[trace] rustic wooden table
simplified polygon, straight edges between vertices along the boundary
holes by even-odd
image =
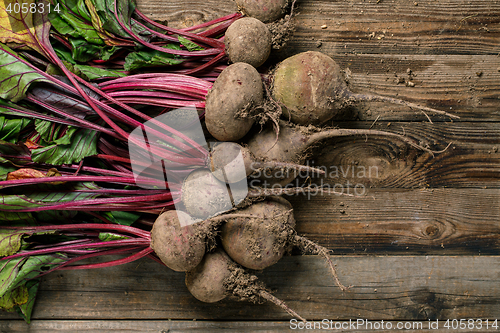
[[[293,197],[298,232],[331,249],[342,281],[354,287],[343,293],[334,284],[323,261],[315,256],[290,255],[258,276],[298,313],[311,320],[367,320],[392,324],[423,325],[420,332],[429,331],[429,323],[439,319],[441,325],[454,319],[500,319],[500,151],[500,2],[492,0],[335,0],[298,0],[297,29],[287,49],[273,55],[273,62],[305,50],[318,50],[333,57],[346,70],[352,91],[368,91],[409,100],[460,115],[460,121],[434,117],[434,123],[429,123],[423,114],[402,107],[383,104],[359,104],[334,125],[352,128],[371,128],[404,134],[439,150],[451,144],[444,153],[432,156],[390,140],[373,138],[339,139],[325,143],[314,164],[338,168],[325,182],[345,188],[348,183],[358,185],[359,196],[326,195]],[[0,314],[0,332],[151,332],[288,331],[290,327],[289,316],[270,304],[257,305],[228,301],[207,305],[194,299],[184,286],[184,275],[169,270],[149,260],[143,260],[122,266],[101,270],[57,272],[44,277],[30,327],[13,314]],[[203,22],[235,11],[236,7],[231,0],[137,0],[140,9],[155,19],[167,19],[170,25],[180,27]],[[479,331],[477,322],[459,332]],[[361,326],[351,331],[370,331],[370,326]],[[370,168],[375,172],[362,174],[357,171]]]

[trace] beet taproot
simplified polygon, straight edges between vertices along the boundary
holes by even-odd
[[[205,116],[205,121],[207,129],[214,138],[220,141],[236,141],[242,138],[250,129],[254,123],[254,119],[252,115],[253,110],[264,102],[264,91],[261,77],[257,70],[252,66],[248,64],[239,62],[231,65],[224,69],[218,77],[211,88],[206,97]]]
[[[189,271],[198,265],[204,257],[206,248],[205,245],[205,239],[199,234],[200,222],[196,223],[190,215],[181,211],[171,210],[160,214],[154,223],[151,232],[151,247],[165,265],[175,271]]]
[[[306,320],[291,309],[282,301],[277,298],[267,291],[263,283],[259,281],[255,275],[248,274],[244,269],[239,266],[225,253],[223,249],[218,248],[213,252],[207,253],[201,263],[191,271],[186,273],[185,283],[189,291],[194,297],[203,302],[210,303],[215,303],[229,296],[235,297],[237,300],[259,303],[261,298],[270,301],[300,320],[304,321]]]
[[[280,197],[274,197],[263,201],[255,203],[244,209],[239,210],[239,213],[248,215],[253,217],[240,217],[228,219],[221,227],[221,239],[222,245],[227,254],[237,263],[247,268],[257,270],[262,270],[278,262],[284,254],[290,241],[293,236],[293,229],[295,225],[291,203]]]
[[[272,36],[267,26],[258,19],[250,17],[244,17],[233,22],[226,31],[224,40],[226,53],[231,63],[244,62],[256,68],[262,65],[268,58],[271,52],[272,44]]]
[[[327,129],[318,128],[311,126],[306,127],[292,124],[284,121],[279,121],[279,134],[277,134],[275,129],[271,126],[267,126],[265,129],[250,136],[246,144],[251,153],[258,159],[269,161],[277,161],[298,164],[303,164],[306,160],[312,148],[324,140],[337,137],[354,136],[362,135],[366,137],[374,136],[391,138],[402,142],[417,149],[428,152],[432,154],[442,152],[429,149],[420,145],[414,140],[408,137],[395,133],[369,129],[343,129],[339,128]],[[300,174],[300,170],[285,169],[266,172],[258,172],[252,176],[251,186],[270,187],[276,184],[286,185]],[[305,175],[313,177],[321,174],[311,171]]]
[[[332,58],[320,52],[314,51],[307,51],[292,56],[284,60],[278,65],[273,73],[272,84],[272,97],[283,106],[283,117],[299,125],[320,125],[337,116],[340,111],[357,102],[366,101],[386,102],[394,104],[398,104],[421,110],[457,119],[460,117],[445,112],[406,101],[394,98],[372,94],[358,94],[350,91],[339,66]]]

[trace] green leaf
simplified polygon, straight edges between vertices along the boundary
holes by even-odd
[[[18,169],[12,165],[0,163],[0,181],[2,181],[6,180],[8,173],[14,171]]]
[[[73,58],[71,52],[66,47],[59,45],[55,44],[57,45],[54,45],[54,50],[58,57],[64,62],[66,62],[72,64],[76,64],[76,62]],[[60,71],[60,69],[56,66],[55,66],[57,71],[61,72]]]
[[[35,301],[36,296],[40,282],[38,279],[34,279],[29,281],[25,284],[25,286],[28,291],[28,298],[27,302],[22,304],[18,305],[16,309],[20,316],[29,324],[31,320],[31,317],[32,311]]]
[[[18,287],[5,293],[0,299],[0,308],[7,311],[14,311],[16,306],[24,304],[28,302],[29,296],[28,290],[24,284]]]
[[[100,234],[99,232],[98,238],[102,241],[109,241],[125,239],[129,239],[130,237],[125,236],[112,233],[108,232],[101,232]]]
[[[12,255],[18,252],[21,247],[21,240],[26,234],[17,230],[0,229],[0,257],[4,257],[7,256]]]
[[[44,81],[49,82],[48,80],[28,66],[23,63],[16,57],[17,55],[5,45],[0,44],[0,97],[15,102],[17,102],[24,98],[27,90],[32,83]]]
[[[0,105],[0,140],[12,143],[16,143],[18,141],[20,132],[22,130],[32,123],[31,119],[25,118],[17,118],[9,116],[5,116],[1,115],[3,113]]]
[[[85,157],[96,155],[98,153],[97,148],[97,142],[99,137],[99,133],[95,131],[87,129],[78,129],[68,134],[71,141],[71,144],[54,144],[44,147],[31,150],[31,158],[34,162],[41,163],[45,163],[55,165],[78,163]]]
[[[60,33],[64,35],[68,35],[77,38],[82,38],[91,43],[98,45],[104,45],[104,42],[101,38],[98,33],[92,25],[92,24],[87,23],[70,12],[66,10],[64,6],[60,6],[61,10],[58,13],[54,11],[48,15],[50,21],[54,28]]]
[[[47,144],[51,144],[55,143],[58,144],[67,145],[71,143],[71,138],[75,130],[76,129],[66,125],[58,124],[48,121],[37,119],[35,121],[35,129],[38,133],[43,141]],[[59,135],[65,131],[67,131],[60,139]]]
[[[181,36],[178,36],[178,39],[180,43],[188,49],[188,51],[196,51],[203,50],[203,48],[194,42]]]
[[[89,43],[83,39],[69,38],[69,43],[71,44],[72,48],[71,54],[73,59],[78,62],[86,62],[94,59],[98,59],[100,56],[102,47],[94,44]]]
[[[106,47],[101,49],[101,53],[100,58],[105,61],[107,61],[118,51],[122,49],[121,47],[111,46],[113,47]]]
[[[88,80],[93,80],[105,78],[113,78],[122,77],[126,76],[126,74],[116,71],[107,69],[84,65],[74,65],[73,67],[79,71],[80,75],[87,79]]]
[[[140,51],[131,53],[126,56],[125,61],[124,69],[128,71],[139,69],[144,67],[161,66],[167,66],[176,65],[182,63],[184,60],[174,55],[163,52],[156,50],[149,50],[147,51]],[[174,44],[170,44],[166,46],[166,48],[175,49],[180,49],[180,47]]]
[[[53,28],[58,32],[63,35],[68,35],[76,37],[80,36],[79,35],[77,31],[63,19],[61,15],[54,11],[53,11],[48,14],[48,16],[49,20]]]
[[[114,12],[114,0],[91,0],[94,5],[101,20],[103,29],[111,32],[116,35],[127,38],[130,38],[129,34],[124,30],[116,19]],[[131,21],[130,20],[132,14],[135,9],[135,5],[134,1],[126,0],[116,0],[119,16],[123,23],[130,29],[130,25],[127,23]]]
[[[34,13],[28,10],[25,14],[22,10],[13,10],[18,6],[20,8],[28,6],[28,8],[32,5],[36,5],[36,0],[11,0],[0,2],[0,43],[15,43],[29,46],[30,47],[43,55],[44,51],[41,48],[37,32],[36,22],[36,16],[40,16],[38,10]],[[12,10],[7,11],[7,7],[10,3]],[[42,2],[45,8],[46,2]]]
[[[14,230],[10,229],[0,229],[0,257],[4,257],[12,255],[16,253],[21,249],[22,241],[25,238],[34,235],[40,235],[53,234],[56,232],[52,230],[48,231],[36,232],[31,229],[18,229]]]
[[[61,254],[55,253],[57,254],[46,255],[30,256],[26,258],[22,257],[11,259],[5,259],[0,261],[0,297],[2,297],[11,291],[25,284],[29,280],[34,279],[42,275],[49,270],[58,266],[66,261],[67,257]]]
[[[139,213],[124,211],[111,211],[109,212],[103,212],[102,214],[112,222],[115,223],[130,226],[142,215]]]
[[[18,194],[2,194],[0,191],[0,201],[2,204],[1,209],[6,210],[23,210],[29,208],[50,208],[50,205],[93,199],[100,195],[90,191],[100,188],[94,184],[86,182],[87,183],[78,183],[74,185],[63,184],[57,185],[41,185],[37,187],[31,186],[24,190]],[[77,190],[85,190],[89,192],[77,192]]]
[[[33,225],[36,221],[36,220],[30,212],[8,212],[0,211],[0,223],[3,224],[10,226],[20,226]]]
[[[33,214],[35,217],[36,221],[41,222],[54,223],[55,221],[60,222],[70,223],[71,220],[76,216],[78,212],[77,211],[67,210],[44,210],[46,211],[34,212]]]
[[[90,14],[85,4],[85,0],[65,0],[61,1],[58,1],[64,3],[69,9],[72,12],[79,16],[85,20],[90,22],[91,20]]]

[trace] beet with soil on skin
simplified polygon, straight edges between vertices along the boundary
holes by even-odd
[[[186,213],[181,211],[171,210],[160,214],[155,222],[151,231],[151,247],[165,265],[175,271],[189,271],[198,265],[204,257],[206,248],[204,237],[199,233],[200,227],[200,222],[196,223],[194,219]]]
[[[214,83],[206,97],[205,116],[205,121],[207,129],[214,138],[220,141],[236,141],[242,138],[250,129],[254,122],[252,115],[253,110],[264,102],[264,91],[261,77],[257,70],[251,65],[244,63],[235,63],[224,69]]]
[[[194,269],[186,273],[185,283],[189,291],[194,297],[203,302],[210,303],[215,303],[229,296],[235,297],[241,301],[247,301],[259,303],[261,298],[272,302],[293,316],[300,320],[305,321],[302,317],[292,310],[283,302],[268,292],[262,282],[259,282],[257,277],[249,274],[235,263],[231,259],[222,249],[218,248],[213,253],[207,253],[201,263]]]
[[[247,268],[257,270],[262,270],[274,264],[279,261],[286,251],[291,238],[294,234],[293,229],[295,225],[291,204],[286,200],[280,197],[274,197],[263,201],[255,203],[247,208],[238,211],[242,214],[247,214],[254,217],[240,217],[228,219],[221,227],[221,239],[222,245],[227,254],[237,263]]]
[[[265,23],[273,22],[281,18],[285,13],[288,6],[289,0],[235,0],[238,7],[245,15],[256,18]]]
[[[272,36],[267,26],[259,20],[251,17],[246,17],[238,20],[230,25],[226,32],[224,41],[225,45],[225,50],[231,62],[235,63],[240,62],[248,63],[249,64],[256,68],[262,65],[268,58],[270,54],[272,46]]]
[[[262,270],[278,262],[287,250],[296,247],[304,253],[319,255],[326,261],[335,283],[342,290],[349,289],[340,282],[335,267],[330,257],[330,250],[304,237],[297,235],[295,228],[295,221],[291,204],[285,199],[281,197],[272,197],[263,201],[255,203],[244,209],[240,209],[238,216],[228,216],[221,228],[221,242],[224,249],[232,260],[246,268],[257,270]]]
[[[227,184],[218,180],[209,169],[197,169],[189,174],[183,181],[181,192],[181,200],[185,207],[187,213],[196,218],[202,219],[206,219],[231,209],[245,199],[247,195],[247,185],[246,180],[234,184],[228,189]]]
[[[337,116],[338,112],[348,106],[360,101],[373,101],[404,105],[416,109],[455,118],[460,117],[445,112],[398,99],[372,94],[356,94],[349,90],[338,65],[332,58],[320,52],[308,51],[293,56],[286,59],[279,64],[273,74],[272,95],[275,100],[283,106],[283,117],[299,125],[320,125]]]

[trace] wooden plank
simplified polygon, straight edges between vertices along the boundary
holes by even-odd
[[[297,221],[296,231],[301,234],[332,250],[336,254],[435,254],[500,254],[500,223],[498,217],[500,213],[500,191],[496,189],[425,189],[407,190],[367,189],[364,196],[319,195],[308,197],[304,195],[288,198],[294,207],[294,215]],[[350,188],[350,194],[356,193]]]
[[[452,113],[461,117],[460,121],[499,121],[500,115],[498,108],[500,95],[500,57],[496,56],[462,55],[419,55],[408,53],[395,55],[379,54],[359,55],[339,54],[323,46],[320,51],[330,56],[338,62],[341,68],[348,71],[349,85],[352,91],[359,93],[371,93],[398,98]],[[424,115],[417,110],[412,110],[407,107],[381,103],[363,103],[355,106],[354,111],[359,119],[373,120],[378,118],[388,120],[425,120]],[[294,54],[311,49],[309,46],[290,48],[290,52]],[[413,86],[407,86],[407,82],[412,82]],[[449,121],[449,118],[440,118],[443,120]],[[440,117],[434,117],[435,122]]]
[[[342,292],[335,286],[323,260],[314,256],[288,256],[258,275],[275,293],[299,313],[309,320],[331,319],[410,320],[469,318],[500,318],[500,285],[497,280],[500,275],[500,257],[496,256],[334,256],[339,275],[344,283],[354,285],[348,292]],[[203,303],[194,299],[184,286],[184,274],[171,271],[150,260],[141,260],[126,265],[103,269],[83,271],[64,271],[51,274],[44,278],[33,316],[37,320],[133,320],[138,319],[165,320],[170,319],[195,320],[241,320],[245,321],[268,320],[290,320],[289,316],[271,304],[250,304],[233,301],[223,301],[212,304]],[[1,314],[2,319],[12,319],[12,315]]]
[[[85,320],[36,320],[30,326],[20,321],[0,321],[0,331],[12,333],[41,333],[64,332],[97,333],[108,332],[133,333],[145,333],[150,332],[161,333],[192,332],[214,333],[223,332],[258,332],[262,333],[273,332],[288,332],[299,329],[297,324],[288,321],[276,322],[250,322],[240,321],[236,322],[206,321],[167,321],[149,320],[145,321],[135,320],[118,321],[108,320],[89,321]],[[307,323],[314,329],[308,329],[308,332],[315,332],[333,329],[343,332],[374,332],[373,326],[395,329],[406,326],[405,332],[411,331],[425,333],[437,333],[450,332],[451,329],[445,328],[446,322],[440,321],[403,321],[363,322],[354,320],[350,322],[346,321],[319,321]],[[471,319],[471,322],[465,321],[465,329],[461,329],[460,332],[467,333],[493,331],[492,324],[488,323],[488,329],[485,321]],[[460,325],[459,321],[449,323],[451,325]]]
[[[296,36],[297,40],[309,41],[309,49],[313,48],[315,44],[311,41],[311,37],[320,38],[325,44],[329,44],[338,52],[399,54],[403,49],[408,54],[498,54],[498,40],[500,36],[500,4],[494,1],[484,0],[465,1],[459,0],[448,0],[437,2],[429,0],[409,1],[402,0],[362,1],[351,0],[343,1],[302,1],[298,2],[297,31]]]

